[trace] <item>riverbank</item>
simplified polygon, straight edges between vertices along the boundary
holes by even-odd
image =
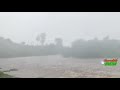
[[[0,71],[0,78],[13,78],[13,76],[3,73],[5,72]]]

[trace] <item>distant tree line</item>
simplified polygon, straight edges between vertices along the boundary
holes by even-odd
[[[88,40],[80,39],[76,40],[71,43],[71,47],[63,46],[63,40],[61,38],[57,38],[55,39],[55,43],[45,44],[46,39],[46,35],[44,32],[36,37],[36,40],[41,44],[34,46],[36,45],[26,45],[26,43],[24,42],[20,43],[22,44],[15,43],[9,39],[5,39],[2,37],[0,37],[0,58],[20,57],[33,56],[38,56],[55,55],[59,54],[65,57],[69,57],[84,58],[119,58],[120,56],[120,40],[113,39],[109,39],[109,36],[107,36],[101,40],[96,39],[98,38],[91,39],[93,40]]]

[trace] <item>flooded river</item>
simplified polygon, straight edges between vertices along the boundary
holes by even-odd
[[[52,56],[40,56],[28,57],[10,58],[1,58],[0,61],[0,71],[4,71],[6,73],[10,75],[12,75],[16,77],[25,78],[104,78],[119,77],[120,79],[120,67],[119,60],[118,58],[118,62],[117,66],[105,66],[101,64],[101,61],[104,59],[81,59],[69,58],[65,58],[59,55],[54,55]]]

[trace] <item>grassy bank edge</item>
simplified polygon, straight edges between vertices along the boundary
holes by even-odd
[[[5,72],[0,71],[0,78],[13,78],[13,76],[3,73]]]

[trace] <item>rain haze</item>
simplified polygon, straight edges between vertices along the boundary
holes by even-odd
[[[98,37],[96,38],[101,39],[109,34],[110,38],[120,39],[119,32],[120,34],[120,24],[119,26],[120,20],[120,13],[118,12],[113,12],[115,13],[109,12],[0,12],[0,36],[2,36],[6,38],[9,38],[14,41],[18,43],[24,41],[28,43],[32,42],[36,43],[35,38],[39,33],[41,33],[45,32],[47,35],[47,41],[48,43],[53,42],[53,41],[55,37],[59,37],[64,39],[63,41],[64,45],[70,45],[70,43],[76,39],[80,38],[88,40],[89,39],[93,39],[91,38]]]
[[[0,12],[0,78],[57,78],[120,78],[120,60],[119,62],[120,56],[120,34],[119,36],[120,30],[120,12]]]

